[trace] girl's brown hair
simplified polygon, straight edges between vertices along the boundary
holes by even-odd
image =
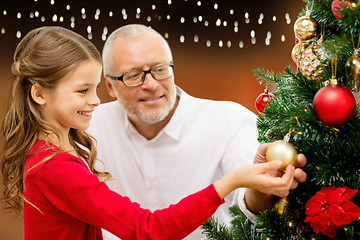
[[[4,155],[1,164],[1,168],[3,176],[4,192],[3,201],[5,209],[13,210],[19,213],[23,210],[24,167],[24,163],[30,149],[40,133],[51,134],[60,137],[55,128],[53,127],[42,118],[42,113],[38,104],[32,99],[30,91],[33,84],[38,84],[47,89],[53,89],[67,74],[75,69],[78,65],[87,60],[93,59],[101,63],[101,57],[95,46],[89,41],[80,35],[70,30],[61,27],[49,26],[35,29],[31,31],[21,40],[16,49],[14,55],[14,61],[11,68],[14,78],[11,104],[3,122],[3,129],[5,138]],[[69,133],[69,138],[78,155],[85,159],[89,164],[91,171],[101,177],[109,177],[108,173],[95,170],[94,165],[96,158],[96,150],[91,137],[86,132],[81,130],[71,129]]]

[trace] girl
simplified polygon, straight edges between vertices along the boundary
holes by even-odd
[[[101,228],[106,229],[122,239],[181,239],[193,231],[209,218],[222,203],[225,196],[238,187],[245,187],[270,191],[288,191],[294,177],[294,167],[288,166],[283,177],[273,177],[266,172],[279,169],[282,165],[282,161],[252,165],[235,170],[215,183],[167,208],[153,212],[143,209],[136,203],[109,190],[105,183],[98,180],[110,178],[110,173],[96,171],[94,167],[96,152],[92,139],[85,131],[88,127],[92,112],[100,103],[96,90],[101,78],[102,67],[100,55],[93,44],[81,36],[69,30],[59,27],[42,27],[29,32],[18,45],[15,51],[12,68],[15,78],[12,94],[13,100],[4,121],[5,149],[2,165],[5,186],[3,200],[6,208],[19,212],[24,211],[24,228],[25,240],[38,239],[58,239],[85,240],[102,239]]]

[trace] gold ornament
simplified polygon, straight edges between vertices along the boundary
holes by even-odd
[[[301,51],[298,62],[298,66],[301,72],[308,80],[313,81],[317,81],[318,76],[320,75],[323,70],[321,66],[322,66],[321,62],[326,59],[320,47],[322,43],[322,38],[320,38],[318,42],[310,44],[309,46]]]
[[[287,199],[285,198],[287,197],[282,197],[284,198],[280,198],[277,202],[276,201],[273,207],[276,208],[277,208],[277,212],[280,216],[281,214],[282,216],[284,209],[288,203]]]
[[[313,19],[310,15],[306,15],[297,19],[294,24],[294,32],[296,37],[302,41],[307,42],[305,41],[310,41],[316,38],[318,34],[317,24],[314,18]]]
[[[293,48],[291,52],[291,56],[293,61],[298,65],[298,61],[299,61],[303,45],[302,42],[298,42]]]
[[[282,170],[286,168],[287,165],[295,165],[297,156],[297,151],[294,146],[294,145],[288,142],[284,139],[285,140],[278,140],[270,144],[270,145],[267,150],[266,155],[267,161],[281,160],[284,164],[282,168]]]
[[[359,92],[360,88],[360,49],[358,48],[359,49],[355,49],[353,54],[347,61],[345,65],[346,74],[347,78],[353,85],[355,92]]]

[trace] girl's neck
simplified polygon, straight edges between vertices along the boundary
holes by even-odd
[[[43,140],[49,142],[54,145],[60,148],[64,151],[74,155],[77,156],[76,152],[74,148],[70,143],[68,136],[64,137],[60,137],[60,140],[57,136],[53,135],[40,134],[38,138],[38,139]]]

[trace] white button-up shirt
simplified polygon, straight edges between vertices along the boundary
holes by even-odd
[[[117,101],[102,104],[96,108],[88,132],[97,139],[98,160],[97,165],[98,169],[110,172],[114,179],[107,182],[109,187],[120,194],[128,197],[133,201],[137,202],[144,208],[154,210],[164,208],[179,201],[186,196],[199,190],[214,182],[233,169],[252,163],[259,144],[257,138],[256,115],[239,104],[233,102],[208,100],[192,97],[177,87],[177,92],[180,99],[178,106],[170,122],[160,132],[155,138],[148,140],[138,133],[128,119],[125,112]],[[218,210],[215,215],[221,223],[228,223],[231,219],[227,209],[234,204],[239,204],[242,210],[246,212],[243,200],[244,194],[244,189],[238,189],[225,198],[225,203]],[[199,228],[187,238],[197,240],[202,238]]]

